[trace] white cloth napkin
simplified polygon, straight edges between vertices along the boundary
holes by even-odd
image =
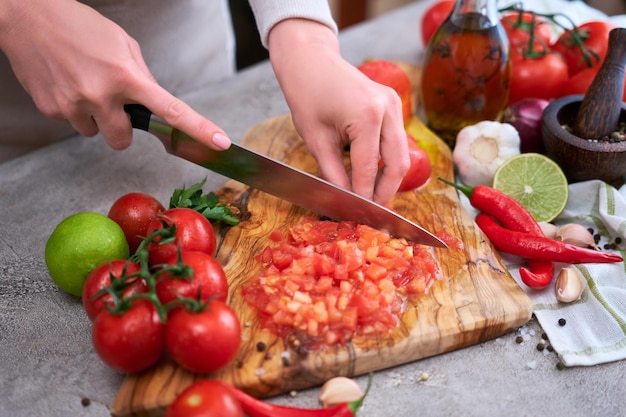
[[[626,359],[626,271],[624,262],[611,264],[575,264],[586,286],[580,300],[569,304],[559,303],[555,296],[554,283],[540,291],[530,289],[521,282],[519,275],[520,263],[509,263],[513,258],[504,258],[511,273],[534,303],[534,313],[565,366],[591,365]],[[592,229],[601,235],[600,248],[620,237],[622,243],[613,251],[626,258],[626,186],[622,187],[619,191],[601,181],[597,180],[571,184],[568,204],[565,209],[553,223],[557,224],[576,223]],[[557,273],[560,268],[568,265],[556,264]],[[560,319],[566,320],[564,326],[559,323]]]
[[[551,285],[541,290],[529,289],[520,279],[519,268],[525,265],[524,259],[501,252],[502,259],[512,275],[533,302],[533,312],[547,335],[552,346],[565,366],[592,365],[626,359],[626,267],[624,262],[609,264],[575,264],[586,287],[579,301],[567,304],[557,302],[554,285],[558,271],[569,264],[555,263],[555,277]],[[626,259],[626,184],[618,190],[598,180],[570,184],[569,189],[569,200],[564,210],[553,222],[557,226],[569,223],[576,223],[592,229],[601,235],[600,248],[618,238],[622,241],[615,249],[601,249],[610,252],[618,253]],[[477,213],[463,194],[459,194],[463,206],[473,219]],[[560,324],[561,319],[565,319],[565,325]]]

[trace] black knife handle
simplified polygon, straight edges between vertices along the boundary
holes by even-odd
[[[124,104],[124,110],[129,114],[131,122],[133,128],[140,129],[145,131],[149,130],[150,121],[152,113],[148,108],[140,104]]]

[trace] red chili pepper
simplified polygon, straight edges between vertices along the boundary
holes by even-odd
[[[494,217],[505,227],[514,231],[522,232],[537,236],[544,236],[542,229],[529,211],[518,201],[506,194],[491,187],[480,185],[473,188],[454,183],[440,178],[444,182],[457,188],[468,197],[472,206],[478,210]],[[528,268],[520,268],[520,277],[527,286],[534,289],[544,288],[551,283],[554,276],[554,263],[550,260],[533,260],[528,262]]]
[[[554,276],[555,267],[553,262],[534,259],[527,259],[527,263],[528,269],[523,267],[519,268],[520,277],[523,283],[529,287],[535,289],[542,289],[546,287],[551,283]]]
[[[543,232],[541,228],[530,212],[520,203],[515,199],[504,193],[491,187],[480,185],[473,188],[451,182],[443,178],[439,177],[440,180],[458,189],[468,197],[472,206],[482,212],[494,217],[505,227],[512,230],[533,234],[537,236],[543,236]]]
[[[219,381],[222,384],[228,388],[237,398],[240,402],[244,413],[249,417],[354,417],[362,404],[364,399],[368,392],[371,385],[371,375],[364,395],[359,400],[341,403],[334,406],[315,409],[310,409],[293,407],[270,403],[251,396],[229,384]]]
[[[532,235],[507,229],[498,224],[492,217],[484,213],[479,213],[474,220],[499,251],[516,255],[524,258],[576,264],[581,263],[611,263],[624,261],[621,256],[614,254],[576,246],[545,237]]]

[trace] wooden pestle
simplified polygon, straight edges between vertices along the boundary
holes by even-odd
[[[606,57],[599,70],[583,98],[581,105],[575,120],[573,133],[577,136],[584,139],[600,139],[606,136],[610,136],[616,129],[620,116],[622,99],[624,88],[624,74],[626,62],[626,28],[614,28],[609,35],[608,48]]]

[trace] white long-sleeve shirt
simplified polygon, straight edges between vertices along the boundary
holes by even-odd
[[[235,39],[227,0],[135,0],[131,1],[115,0],[81,0],[122,27],[128,34],[139,42],[144,59],[159,84],[175,95],[181,95],[235,74]],[[17,156],[76,133],[69,124],[46,119],[36,108],[30,97],[23,89],[12,72],[7,57],[0,52],[0,162]],[[263,45],[267,47],[269,32],[276,23],[289,18],[304,18],[318,21],[337,31],[327,0],[250,0]]]

